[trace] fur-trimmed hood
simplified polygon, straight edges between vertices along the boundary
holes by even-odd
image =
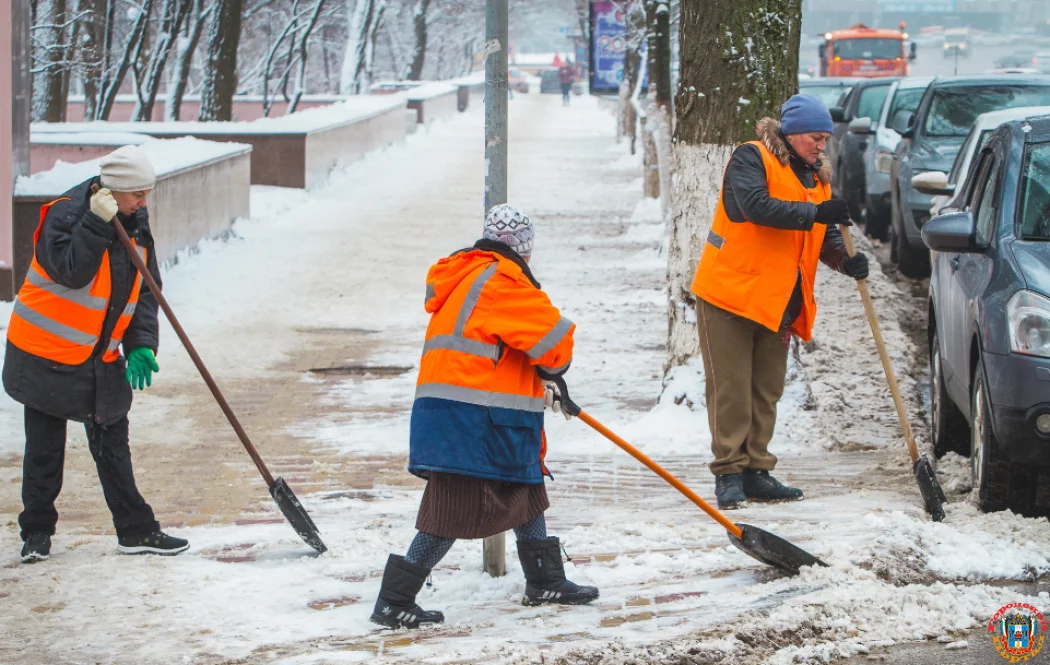
[[[784,165],[788,165],[793,151],[784,139],[779,120],[767,117],[759,121],[756,126],[757,135],[769,151]],[[815,169],[816,176],[821,182],[830,185],[832,180],[832,169],[826,154],[822,153]]]

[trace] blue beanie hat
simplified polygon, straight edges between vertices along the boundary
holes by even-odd
[[[781,129],[785,135],[813,132],[833,132],[833,122],[829,110],[823,102],[815,97],[803,94],[796,94],[783,104],[781,111]]]

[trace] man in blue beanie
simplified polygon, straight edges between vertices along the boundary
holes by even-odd
[[[831,170],[823,151],[834,126],[829,111],[821,101],[808,95],[794,95],[782,107],[780,121],[767,117],[757,124],[758,139],[736,148],[725,171],[720,199],[691,290],[697,298],[696,306],[714,459],[709,465],[716,478],[716,495],[719,508],[738,508],[750,501],[802,500],[802,490],[785,486],[770,474],[778,459],[767,450],[775,427],[777,404],[784,390],[789,339],[793,334],[808,342],[817,310],[813,292],[818,261],[857,280],[868,276],[868,258],[862,254],[848,258],[838,225],[851,226],[846,201],[830,197]]]

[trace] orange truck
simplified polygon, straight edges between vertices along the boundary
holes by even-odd
[[[901,22],[899,30],[869,28],[860,22],[846,29],[829,32],[824,35],[825,42],[819,46],[821,77],[869,77],[908,76],[908,64],[916,58],[916,46],[913,41],[907,53],[904,45],[909,35],[904,31],[905,25]]]

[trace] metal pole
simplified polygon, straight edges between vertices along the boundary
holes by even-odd
[[[508,164],[507,160],[508,116],[508,47],[509,23],[508,0],[487,0],[486,13],[486,46],[485,141],[485,188],[483,217],[492,206],[507,202],[507,180]],[[483,550],[484,571],[495,577],[506,575],[505,533],[484,539]]]

